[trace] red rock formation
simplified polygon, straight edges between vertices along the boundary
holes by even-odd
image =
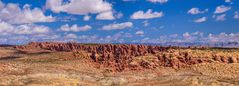
[[[233,58],[229,58],[217,56],[212,56],[215,58],[211,59],[193,58],[189,57],[188,53],[183,52],[178,55],[158,54],[156,53],[161,52],[168,52],[173,54],[173,52],[168,51],[171,47],[150,46],[142,45],[136,45],[116,44],[109,44],[91,45],[87,45],[76,43],[68,43],[48,42],[32,42],[27,45],[23,46],[16,46],[16,48],[21,50],[32,49],[36,49],[36,48],[49,50],[54,51],[66,51],[70,52],[81,51],[85,51],[89,53],[91,53],[90,58],[95,62],[107,67],[111,67],[114,71],[119,71],[128,70],[126,69],[134,70],[146,68],[147,69],[151,69],[155,68],[159,66],[170,67],[177,68],[186,67],[187,65],[191,65],[200,63],[211,62],[211,60],[227,63],[238,62],[237,59]],[[132,63],[133,59],[136,58],[140,58],[137,56],[144,56],[146,55],[155,55],[152,58],[156,57],[156,59],[151,59],[149,63],[149,61],[144,61],[136,62]]]

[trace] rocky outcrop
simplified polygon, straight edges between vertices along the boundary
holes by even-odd
[[[104,67],[108,67],[112,68],[112,71],[134,70],[145,69],[151,69],[162,66],[167,67],[179,68],[184,67],[195,64],[204,63],[215,62],[215,61],[219,62],[228,63],[238,63],[239,59],[238,57],[229,57],[217,56],[212,54],[211,57],[195,57],[188,55],[191,53],[185,52],[179,52],[171,51],[174,47],[149,46],[143,45],[137,45],[115,44],[89,44],[69,43],[47,42],[32,42],[27,45],[23,46],[16,46],[17,49],[22,50],[40,49],[44,49],[54,51],[61,51],[76,52],[75,56],[86,56],[92,60],[100,65],[103,65]],[[78,51],[83,51],[89,53],[91,53],[86,55]]]
[[[91,45],[87,45],[75,43],[70,43],[44,42],[32,42],[27,45],[23,46],[16,46],[17,49],[25,50],[34,49],[38,48],[43,49],[55,51],[74,51],[72,52],[79,51],[85,51],[91,53],[91,59],[98,63],[108,67],[111,67],[117,71],[121,71],[126,69],[124,68],[128,68],[129,64],[133,57],[141,56],[149,54],[155,54],[158,52],[166,51],[170,48],[169,47],[151,46],[139,45],[135,45],[117,44],[109,44]]]

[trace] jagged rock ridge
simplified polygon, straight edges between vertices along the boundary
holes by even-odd
[[[239,59],[239,57],[228,57],[217,55],[209,55],[209,57],[196,57],[190,56],[190,53],[186,52],[178,52],[172,51],[172,48],[177,49],[176,47],[170,47],[152,46],[140,45],[112,44],[103,44],[91,45],[75,43],[70,43],[50,42],[32,42],[27,45],[23,46],[16,46],[16,48],[20,50],[39,49],[44,49],[54,51],[64,51],[73,52],[84,51],[90,53],[89,58],[100,65],[114,69],[112,71],[134,70],[147,69],[151,69],[162,66],[167,67],[179,68],[184,67],[195,64],[213,62],[233,63],[237,63]]]

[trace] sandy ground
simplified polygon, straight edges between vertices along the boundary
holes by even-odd
[[[112,72],[107,71],[107,69],[100,66],[97,66],[92,62],[83,58],[75,58],[71,52],[53,52],[45,51],[39,52],[25,53],[18,51],[11,47],[0,47],[0,86],[119,86],[180,86],[239,86],[239,64],[237,63],[228,64],[218,63],[205,63],[201,64],[193,65],[189,67],[179,69],[167,68],[158,68],[151,70],[134,71]]]

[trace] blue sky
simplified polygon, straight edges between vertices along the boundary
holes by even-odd
[[[18,44],[27,43],[33,41],[65,41],[63,42],[71,41],[93,43],[125,43],[129,42],[150,43],[175,42],[224,42],[239,41],[239,0],[1,0],[0,9],[0,33],[0,44]]]

